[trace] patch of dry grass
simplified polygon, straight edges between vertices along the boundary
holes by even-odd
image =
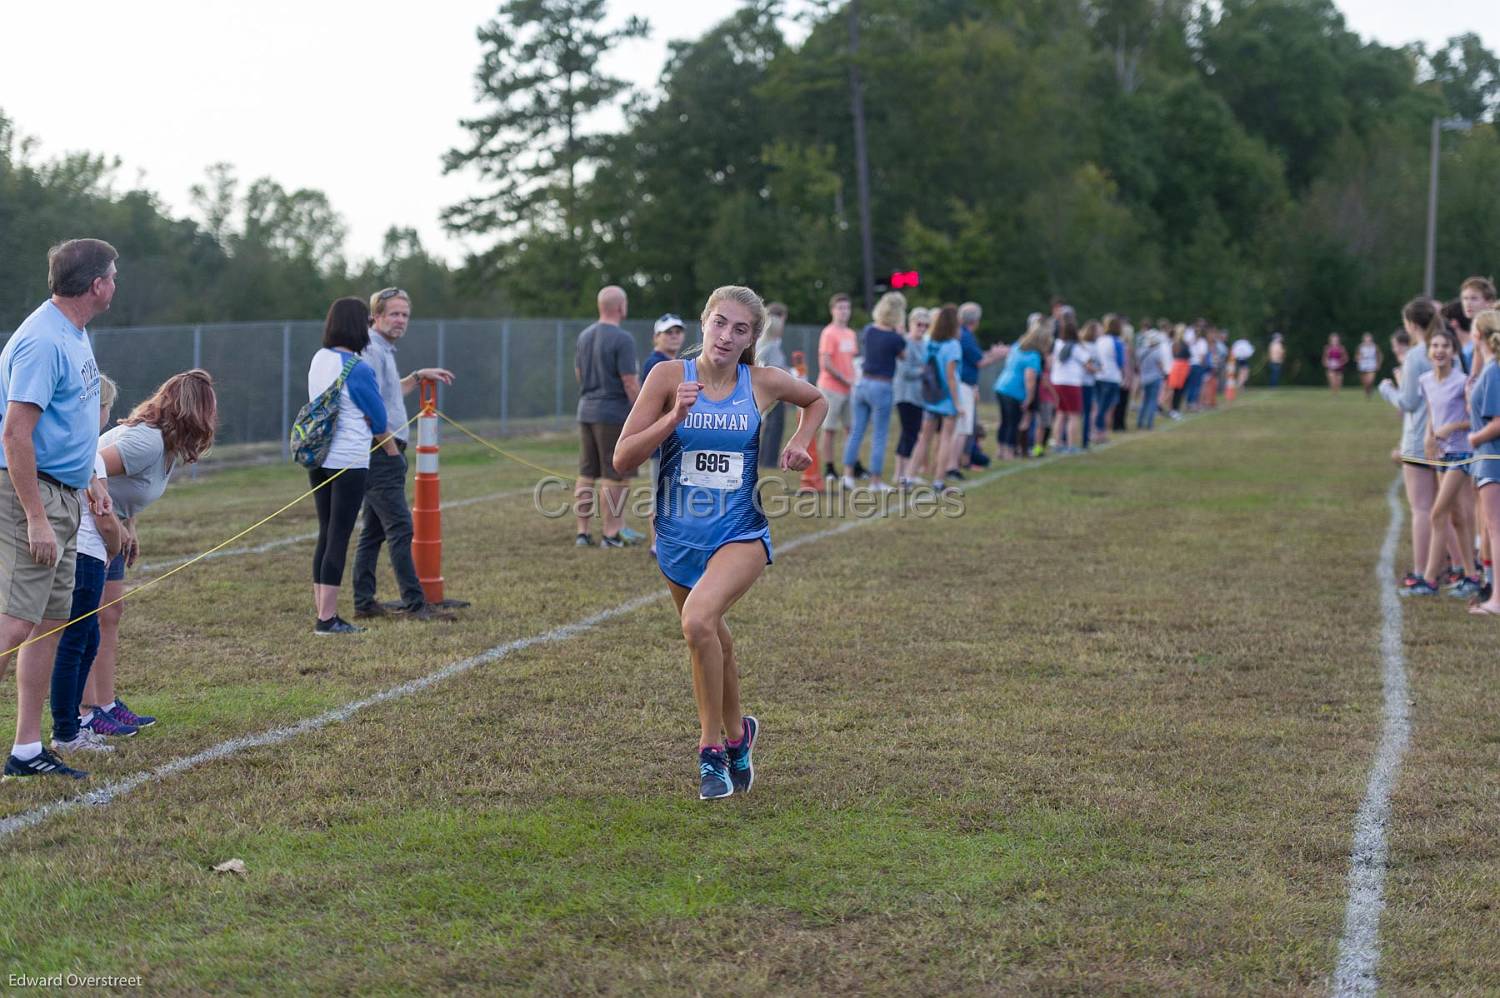
[[[694,800],[693,711],[681,637],[666,599],[566,641],[527,648],[448,684],[282,746],[248,753],[142,789],[107,810],[72,813],[4,844],[0,953],[18,971],[145,972],[149,986],[169,990],[756,992],[1313,992],[1325,988],[1342,922],[1350,831],[1381,720],[1373,565],[1384,526],[1389,426],[1355,400],[1290,393],[1092,455],[1002,478],[970,493],[964,517],[877,523],[784,553],[732,616],[748,705],[766,725],[754,794],[709,806]],[[662,586],[644,552],[572,549],[570,521],[541,521],[522,497],[447,513],[449,589],[476,603],[455,626],[380,623],[361,641],[313,640],[302,550],[224,561],[128,613],[123,685],[134,706],[165,717],[98,770],[103,778],[294,719],[506,641],[544,631]],[[1397,991],[1495,988],[1496,938],[1477,902],[1495,896],[1493,701],[1475,692],[1487,637],[1455,614],[1411,626],[1418,725],[1398,804],[1385,967]],[[184,550],[216,528],[211,479],[164,499],[160,519],[179,525]],[[446,497],[496,491],[518,472],[460,459],[443,471]],[[247,510],[295,486],[292,473],[251,470],[221,476]],[[50,799],[57,787],[7,784],[4,814]],[[779,543],[836,524],[832,519],[788,519],[772,526]],[[207,872],[232,855],[250,866],[243,881]],[[564,440],[529,445],[568,468]],[[1472,668],[1444,665],[1462,647]]]

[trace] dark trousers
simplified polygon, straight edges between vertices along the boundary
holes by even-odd
[[[1282,366],[1280,363],[1270,363],[1268,368],[1269,372],[1269,383],[1270,387],[1277,387],[1279,384]]]
[[[71,741],[78,733],[81,698],[100,643],[98,615],[94,614],[83,620],[76,618],[96,610],[100,603],[105,582],[106,562],[79,552],[76,557],[75,580],[69,624],[59,639],[51,678],[50,703],[53,720],[53,739],[60,741]]]
[[[1205,366],[1193,365],[1190,369],[1186,390],[1185,402],[1190,408],[1198,405],[1202,387],[1211,368]]]
[[[1092,433],[1093,416],[1095,399],[1095,385],[1083,385],[1082,390],[1082,442],[1069,440],[1069,446],[1087,448],[1090,444]]]
[[[1107,418],[1113,426],[1113,409],[1124,407],[1119,405],[1121,398],[1121,386],[1119,382],[1100,380],[1095,384],[1095,431],[1103,432],[1110,428],[1105,425]]]
[[[1022,418],[1022,401],[1002,393],[996,393],[1001,415],[999,428],[997,432],[997,442],[1002,446],[1014,449],[1020,446],[1020,429]]]
[[[317,584],[337,586],[341,585],[350,540],[364,495],[368,473],[366,469],[327,469],[319,467],[309,470],[309,480],[313,487],[323,486],[314,493],[319,528],[313,561],[313,582]]]
[[[777,401],[768,411],[763,419],[759,444],[758,465],[763,468],[778,468],[784,434],[786,403]]]
[[[900,434],[895,453],[901,458],[909,458],[919,435],[924,413],[923,408],[917,404],[906,402],[897,402],[896,407],[900,423]]]
[[[1130,398],[1130,393],[1125,390],[1122,382],[1120,395],[1113,411],[1111,427],[1114,431],[1123,432],[1127,429],[1126,421]]]
[[[354,604],[357,609],[369,608],[376,603],[376,566],[382,543],[388,546],[391,564],[399,586],[402,602],[408,609],[418,609],[424,605],[425,598],[412,557],[413,521],[405,490],[407,464],[404,454],[393,457],[378,451],[372,455],[364,496],[364,522],[355,553],[353,586]]]

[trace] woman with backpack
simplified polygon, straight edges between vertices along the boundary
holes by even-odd
[[[387,434],[387,415],[373,369],[357,355],[369,345],[369,308],[361,298],[345,297],[333,302],[326,317],[321,349],[313,356],[308,373],[309,403],[336,400],[336,417],[326,451],[309,470],[319,525],[313,563],[314,598],[316,614],[315,635],[355,634],[365,630],[342,619],[337,613],[337,602],[350,540],[364,497],[372,441],[379,436],[385,453],[393,457],[400,455],[393,438]]]
[[[925,365],[922,377],[922,395],[925,414],[915,450],[917,466],[922,467],[932,441],[936,438],[936,452],[930,461],[932,484],[940,492],[961,490],[946,483],[946,469],[957,467],[957,454],[953,452],[957,424],[958,366],[962,352],[958,337],[958,307],[952,303],[941,306],[933,323],[924,355]]]

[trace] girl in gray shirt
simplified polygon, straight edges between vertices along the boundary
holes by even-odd
[[[214,443],[217,409],[212,377],[207,371],[196,369],[172,376],[123,420],[99,438],[99,451],[108,474],[109,491],[124,532],[122,551],[109,563],[99,616],[101,641],[83,694],[83,710],[93,709],[93,730],[105,735],[126,735],[155,722],[156,718],[135,714],[116,696],[115,683],[119,628],[124,605],[116,601],[124,594],[125,567],[134,565],[139,555],[136,517],[162,495],[177,465],[196,462]]]
[[[1411,510],[1411,545],[1416,566],[1426,566],[1432,542],[1446,543],[1446,538],[1434,538],[1431,523],[1431,511],[1436,496],[1438,483],[1434,468],[1421,462],[1425,460],[1424,447],[1428,418],[1427,407],[1419,385],[1420,376],[1432,369],[1426,350],[1426,341],[1431,330],[1441,327],[1442,317],[1437,303],[1425,298],[1411,300],[1403,309],[1404,326],[1412,341],[1400,368],[1399,387],[1386,378],[1378,385],[1381,396],[1403,413],[1401,444],[1399,450],[1405,490]],[[1403,578],[1402,593],[1423,579],[1422,570],[1414,569]]]

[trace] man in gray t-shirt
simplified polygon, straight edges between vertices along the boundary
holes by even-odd
[[[623,288],[608,285],[597,294],[599,320],[585,329],[579,336],[575,358],[575,375],[581,388],[578,409],[581,443],[580,466],[575,491],[578,546],[590,546],[589,528],[594,510],[598,481],[603,478],[602,547],[618,547],[639,537],[634,531],[622,536],[624,507],[630,479],[637,469],[616,468],[613,463],[614,449],[624,423],[639,392],[634,340],[621,326],[629,309]]]

